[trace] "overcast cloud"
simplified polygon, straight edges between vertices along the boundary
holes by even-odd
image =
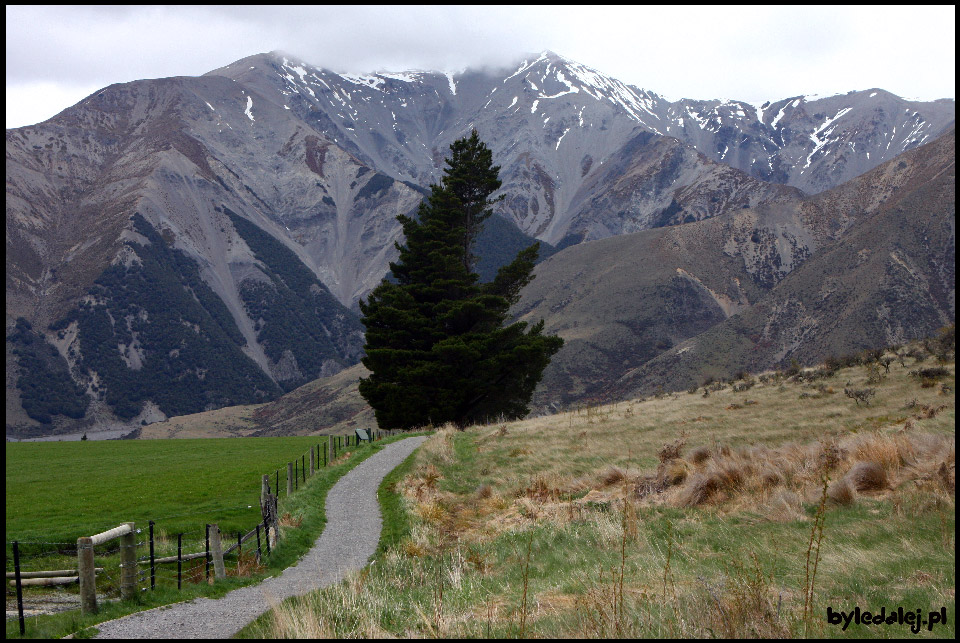
[[[508,66],[526,54],[549,49],[616,78],[673,99],[726,97],[758,103],[803,94],[829,95],[879,86],[901,96],[929,100],[955,97],[955,6],[913,7],[707,7],[535,6],[531,7],[343,6],[152,6],[109,7],[6,6],[7,129],[43,121],[106,85],[146,78],[202,74],[249,55],[280,49],[309,63],[340,72],[399,71],[409,69],[455,70],[478,66]]]

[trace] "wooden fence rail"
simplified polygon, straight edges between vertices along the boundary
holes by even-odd
[[[37,571],[20,571],[20,577],[26,579],[36,578],[63,577],[79,574],[77,570],[73,569],[74,570],[59,570]],[[16,575],[16,572],[6,572],[6,579],[14,579]],[[101,566],[94,569],[98,573],[104,570]]]

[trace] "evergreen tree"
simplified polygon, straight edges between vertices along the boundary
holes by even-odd
[[[360,306],[366,331],[366,355],[363,362],[372,375],[360,381],[360,393],[371,404],[381,428],[409,428],[452,421],[460,427],[500,415],[515,419],[528,414],[527,404],[552,355],[562,346],[562,338],[543,335],[543,321],[529,328],[524,321],[504,326],[510,306],[518,301],[520,290],[531,281],[539,243],[520,252],[512,263],[500,269],[494,281],[482,285],[472,269],[476,259],[470,251],[484,221],[492,214],[490,195],[501,186],[491,154],[475,132],[451,145],[452,154],[439,184],[432,185],[430,197],[421,204],[416,219],[399,215],[407,245],[397,245],[399,260],[390,264],[393,280],[385,279]]]

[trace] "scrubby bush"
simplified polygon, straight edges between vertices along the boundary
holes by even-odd
[[[862,401],[865,405],[869,406],[869,400],[876,394],[876,390],[871,388],[858,389],[844,388],[844,392],[847,397],[854,399],[857,405]]]

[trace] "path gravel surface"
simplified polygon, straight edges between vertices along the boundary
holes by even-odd
[[[95,626],[100,630],[97,638],[229,638],[258,616],[286,598],[307,593],[339,581],[349,572],[364,567],[378,545],[382,522],[376,491],[383,478],[427,439],[421,436],[408,438],[388,445],[342,477],[328,493],[326,504],[327,523],[323,532],[312,548],[297,564],[258,584],[235,590],[218,599],[201,598],[137,613]]]

